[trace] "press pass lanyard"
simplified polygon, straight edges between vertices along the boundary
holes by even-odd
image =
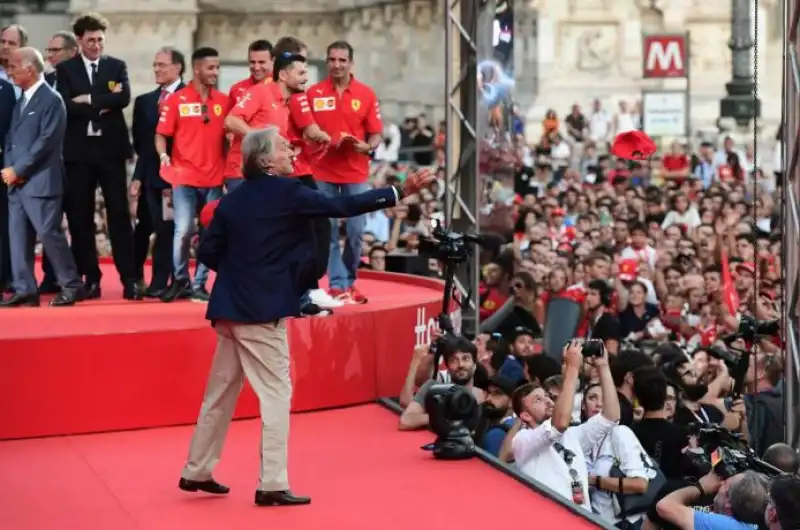
[[[571,488],[573,502],[577,505],[583,505],[585,500],[583,488],[577,470],[574,469],[573,464],[575,455],[573,452],[566,449],[559,443],[555,443],[554,447],[569,468],[569,473],[571,480],[570,486]]]
[[[698,409],[700,414],[690,409],[689,410],[692,414],[697,420],[697,421],[701,423],[708,424],[710,423],[710,420],[705,410],[701,407]]]

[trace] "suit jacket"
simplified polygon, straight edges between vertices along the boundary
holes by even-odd
[[[55,197],[63,195],[65,174],[61,147],[64,140],[67,118],[64,104],[59,95],[44,82],[33,94],[23,110],[22,106],[23,98],[18,101],[13,110],[10,130],[5,142],[5,166],[13,168],[18,176],[25,181],[24,185],[9,187],[8,194],[19,193],[33,197]]]
[[[210,321],[222,320],[239,323],[268,323],[286,317],[300,315],[299,297],[317,280],[316,257],[312,218],[346,218],[390,207],[396,203],[396,193],[390,188],[367,191],[357,195],[330,198],[305,186],[298,179],[262,174],[249,179],[221,199],[212,220],[197,249],[197,260],[217,272],[206,315]]]
[[[0,168],[5,167],[3,164],[4,156],[3,154],[6,138],[10,128],[14,109],[17,99],[13,85],[8,81],[0,79]]]
[[[132,126],[133,149],[137,156],[133,179],[141,181],[143,185],[157,189],[165,189],[172,186],[160,177],[160,160],[155,148],[154,138],[160,115],[158,103],[162,88],[158,88],[151,92],[138,96],[134,103]],[[172,138],[167,138],[167,153],[171,155],[172,143]],[[181,82],[175,90],[182,89],[185,85]]]
[[[100,142],[103,153],[107,158],[126,159],[132,158],[132,149],[127,125],[122,111],[129,105],[131,96],[129,79],[125,62],[109,56],[102,56],[99,61],[95,84],[92,87],[82,56],[78,55],[61,62],[56,67],[57,82],[55,87],[61,95],[66,106],[68,118],[67,133],[64,145],[64,157],[67,162],[79,162],[87,159],[87,129],[91,121],[98,123],[102,131]],[[91,95],[91,104],[76,103],[71,100],[78,95]],[[113,93],[112,89],[119,83],[123,89],[118,93]],[[101,115],[101,110],[108,110]]]

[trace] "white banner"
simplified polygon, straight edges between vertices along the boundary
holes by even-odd
[[[644,92],[642,101],[643,105],[642,129],[651,137],[680,137],[685,136],[687,127],[688,113],[687,103],[688,99],[685,91],[665,91],[661,92]]]

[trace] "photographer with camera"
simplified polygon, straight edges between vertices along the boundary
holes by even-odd
[[[484,391],[474,386],[474,377],[477,367],[477,349],[475,345],[464,337],[449,335],[437,339],[437,346],[446,364],[449,377],[451,383],[467,387],[471,389],[478,403],[482,403],[485,398]],[[429,423],[428,415],[425,411],[425,398],[430,387],[437,383],[436,378],[431,378],[421,386],[401,415],[398,426],[399,430],[413,430],[425,428]],[[428,348],[415,350],[415,355],[426,356]],[[413,369],[409,372],[409,376],[412,380],[417,370],[412,362]]]
[[[750,530],[754,528],[764,528],[765,514],[769,498],[769,481],[765,475],[749,470],[725,479],[712,470],[696,483],[677,490],[669,494],[657,503],[656,508],[659,517],[682,530]],[[713,514],[697,510],[691,507],[699,502],[701,497],[714,495]]]
[[[605,280],[592,280],[588,285],[586,300],[587,316],[589,323],[588,338],[601,340],[610,355],[615,356],[618,352],[621,339],[621,330],[619,320],[611,308],[613,290]]]
[[[586,456],[601,443],[619,421],[619,401],[608,364],[608,353],[597,343],[593,343],[586,353],[592,365],[598,369],[602,393],[602,411],[578,426],[571,427],[573,403],[583,362],[585,344],[579,340],[572,340],[563,349],[563,384],[555,405],[543,388],[533,383],[524,384],[515,391],[512,401],[513,407],[518,419],[503,444],[510,440],[511,450],[519,470],[532,478],[546,485],[565,498],[591,511]]]

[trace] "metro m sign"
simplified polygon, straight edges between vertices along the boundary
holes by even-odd
[[[643,35],[643,78],[680,78],[687,77],[688,67],[688,36],[684,34],[672,34],[668,35]]]

